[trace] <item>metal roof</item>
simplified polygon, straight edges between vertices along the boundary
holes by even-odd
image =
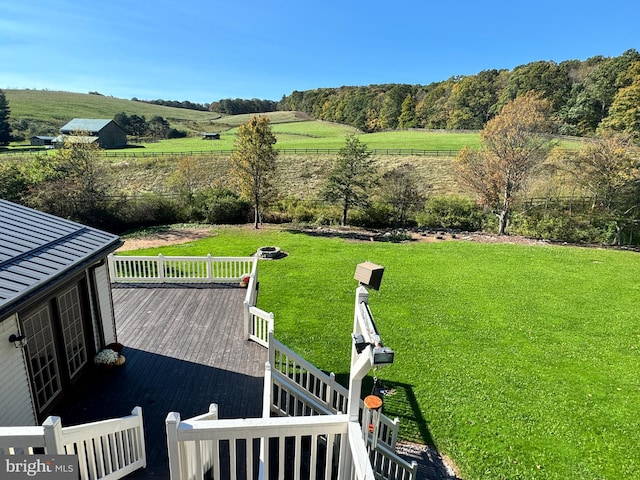
[[[98,132],[104,128],[108,124],[114,120],[108,119],[89,119],[75,118],[59,129],[64,133],[71,132]]]
[[[118,236],[3,200],[0,200],[0,319],[21,300],[68,272],[89,262],[106,255],[122,244]]]

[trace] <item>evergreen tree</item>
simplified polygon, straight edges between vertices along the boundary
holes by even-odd
[[[10,110],[8,102],[4,93],[1,89],[0,92],[0,145],[8,145],[11,140],[11,128],[9,124],[9,118]]]
[[[348,134],[345,140],[345,145],[340,149],[334,166],[330,172],[323,195],[326,200],[340,203],[343,210],[341,224],[346,226],[348,213],[352,207],[365,204],[368,199],[367,188],[371,185],[373,176],[371,154],[366,144],[361,143],[358,137],[353,134]]]
[[[417,122],[415,108],[415,103],[411,94],[407,94],[401,106],[401,113],[398,119],[398,124],[399,128],[407,129],[408,128],[414,128],[417,126]]]

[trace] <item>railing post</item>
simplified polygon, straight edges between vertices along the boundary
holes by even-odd
[[[206,277],[207,279],[211,279],[213,277],[212,260],[213,262],[212,257],[210,253],[208,255],[207,253],[206,272]]]
[[[164,258],[161,252],[158,256],[157,266],[158,272],[157,272],[159,280],[164,281],[165,276],[164,267]]]
[[[116,279],[116,275],[115,262],[113,253],[110,253],[107,258],[108,268],[111,283],[115,283]]]
[[[246,299],[243,304],[244,308],[244,336],[245,340],[248,340],[251,331],[250,326],[251,321],[252,317],[250,310],[251,305],[250,304]]]
[[[142,409],[140,406],[136,406],[131,413],[132,415],[137,417],[138,425],[139,443],[140,453],[142,457],[143,464],[142,468],[146,468],[147,465],[146,448],[144,430],[144,426],[142,413]]]
[[[335,387],[335,372],[330,372],[329,376],[329,380],[327,390],[327,397],[325,401],[328,406],[334,410],[334,413],[339,413],[338,406],[333,404],[333,395]]]
[[[165,421],[166,431],[169,466],[170,480],[180,480],[181,465],[180,464],[180,449],[178,437],[178,430],[180,423],[180,414],[177,412],[170,412],[167,416]]]
[[[63,438],[61,421],[60,417],[54,416],[49,416],[43,424],[45,447],[48,454],[65,454],[64,442]]]
[[[262,416],[264,418],[270,418],[272,403],[272,391],[273,393],[272,379],[271,364],[267,361],[265,364],[265,369],[263,393]]]

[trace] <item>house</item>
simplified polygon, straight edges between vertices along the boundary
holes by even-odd
[[[50,136],[45,136],[37,135],[39,136],[34,136],[30,137],[30,145],[33,146],[46,146],[53,145],[53,142],[56,137]]]
[[[106,257],[123,243],[117,236],[0,199],[0,333],[0,426],[40,424],[88,370],[91,365],[94,354],[105,345],[116,341],[110,282]]]
[[[59,144],[64,143],[64,141],[72,141],[79,139],[83,142],[93,142],[97,141],[100,147],[105,149],[116,148],[122,148],[127,144],[126,133],[115,121],[108,119],[89,119],[75,118],[60,128],[61,136],[56,139],[54,143]]]
[[[202,139],[205,140],[219,140],[220,138],[220,134],[216,132],[212,132],[210,133],[203,133],[202,135]]]

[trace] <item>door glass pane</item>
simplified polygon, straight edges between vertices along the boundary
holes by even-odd
[[[56,356],[49,306],[45,305],[24,319],[22,323],[24,334],[28,340],[26,351],[29,366],[34,387],[34,394],[38,411],[41,412],[61,391],[61,385]]]
[[[78,287],[74,286],[57,298],[58,308],[61,324],[68,368],[70,378],[73,378],[78,372],[87,362],[87,357],[85,337],[78,291]]]

